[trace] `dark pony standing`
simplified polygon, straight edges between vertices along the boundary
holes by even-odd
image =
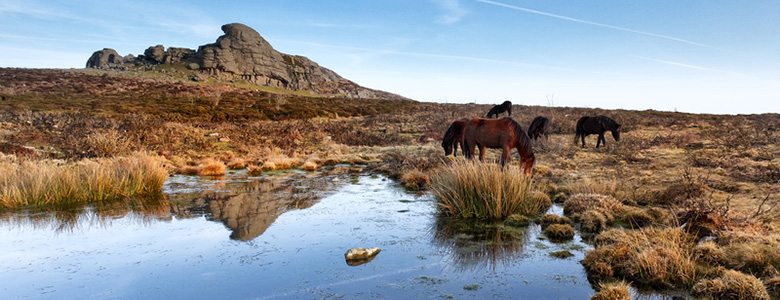
[[[464,133],[464,154],[467,158],[472,159],[476,147],[479,147],[480,153],[480,160],[484,162],[486,152],[485,148],[498,149],[502,149],[502,154],[500,164],[503,168],[507,161],[511,160],[510,154],[511,148],[516,148],[520,156],[522,168],[527,176],[531,176],[532,169],[535,161],[535,158],[532,147],[532,143],[525,130],[520,124],[508,117],[496,120],[494,119],[476,118],[472,119],[467,122]]]
[[[620,141],[620,131],[621,125],[614,120],[608,117],[599,115],[593,117],[589,116],[585,116],[579,119],[576,126],[575,143],[581,137],[583,148],[585,145],[585,137],[590,134],[598,134],[598,138],[596,148],[598,148],[600,143],[603,143],[606,147],[606,141],[603,134],[607,131],[611,131],[615,141]]]
[[[504,112],[507,112],[510,117],[511,115],[512,103],[508,100],[503,102],[503,103],[499,105],[495,105],[494,107],[490,109],[486,117],[491,119],[494,115],[498,119],[498,115]]]
[[[546,141],[549,136],[549,130],[551,122],[549,118],[542,116],[536,116],[532,121],[528,129],[528,134],[531,139],[536,140],[543,135]]]
[[[457,149],[460,144],[462,151],[465,151],[465,147],[463,145],[464,128],[469,120],[468,118],[464,118],[459,120],[454,121],[447,130],[443,137],[442,146],[445,152],[445,156],[452,154],[452,155],[457,156]]]

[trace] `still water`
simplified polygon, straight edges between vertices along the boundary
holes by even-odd
[[[396,299],[474,299],[497,298],[520,299],[586,299],[594,293],[579,262],[589,247],[577,236],[570,242],[554,243],[544,238],[538,225],[516,228],[490,223],[465,223],[438,217],[432,196],[408,194],[392,181],[381,176],[362,173],[358,167],[342,166],[311,172],[270,173],[254,177],[241,172],[220,178],[174,175],[164,185],[165,198],[46,212],[17,212],[0,214],[0,299],[358,299],[373,298]],[[380,247],[382,251],[370,262],[356,266],[347,265],[344,256],[346,250],[356,248]],[[569,250],[574,256],[564,259],[551,257],[550,252]],[[560,214],[560,207],[552,207],[553,212]]]

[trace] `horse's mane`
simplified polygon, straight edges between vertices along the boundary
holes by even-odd
[[[506,117],[505,119],[508,119],[514,131],[516,142],[520,144],[520,148],[525,149],[529,152],[533,153],[531,140],[526,131],[524,127],[511,118]],[[522,155],[524,153],[519,153]]]
[[[611,118],[610,118],[606,116],[600,115],[598,117],[600,121],[605,123],[610,130],[614,130],[620,127],[621,125]]]

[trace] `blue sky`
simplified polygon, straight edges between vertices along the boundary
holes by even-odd
[[[780,0],[737,1],[657,0],[649,1],[465,0],[270,1],[81,1],[1,0],[0,5],[0,67],[53,68],[82,68],[93,51],[110,47],[122,54],[141,54],[147,47],[159,44],[196,49],[222,35],[220,25],[236,22],[253,27],[280,52],[305,56],[363,86],[393,92],[419,101],[491,104],[509,100],[516,104],[715,113],[780,113]]]

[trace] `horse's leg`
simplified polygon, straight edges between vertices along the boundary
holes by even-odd
[[[581,136],[582,144],[582,148],[586,147],[585,146],[585,138],[587,134],[583,133]]]
[[[503,169],[506,165],[508,161],[509,163],[511,160],[511,148],[507,146],[506,146],[501,150],[503,150],[501,159],[500,164]],[[519,154],[519,149],[518,152]]]
[[[599,144],[604,140],[604,133],[602,132],[601,134],[600,132],[598,136],[596,148],[599,148]],[[604,144],[605,146],[605,141]]]
[[[453,142],[452,146],[453,150],[452,154],[453,154],[454,157],[457,157],[458,144],[457,142]]]
[[[479,146],[480,154],[480,161],[484,163],[485,159],[486,149],[486,147],[482,145],[477,145]]]

